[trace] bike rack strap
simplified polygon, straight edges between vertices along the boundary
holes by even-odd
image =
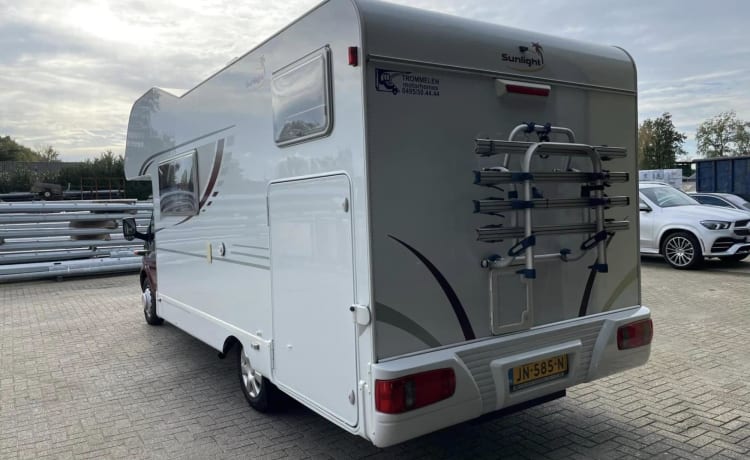
[[[581,244],[581,249],[586,251],[591,249],[596,246],[599,242],[604,241],[608,238],[608,233],[606,230],[602,230],[586,240]]]
[[[536,238],[533,234],[516,243],[516,244],[508,250],[508,255],[511,257],[516,257],[522,253],[528,248],[534,246],[536,243]]]

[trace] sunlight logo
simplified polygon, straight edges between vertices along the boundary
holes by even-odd
[[[510,68],[522,71],[538,71],[544,68],[544,52],[543,48],[539,42],[532,42],[530,46],[522,45],[518,47],[518,53],[502,53],[501,57],[502,61],[507,63]]]

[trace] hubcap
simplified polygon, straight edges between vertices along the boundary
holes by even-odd
[[[151,310],[152,300],[150,287],[146,287],[143,292],[142,295],[142,300],[144,312],[149,318],[151,315]]]
[[[689,265],[695,256],[695,249],[691,241],[687,238],[681,236],[677,236],[670,239],[665,246],[665,255],[670,262],[677,266],[683,267]]]
[[[262,375],[256,370],[252,368],[249,358],[245,355],[244,348],[241,352],[241,371],[243,384],[245,387],[250,397],[254,398],[258,397],[261,389]]]

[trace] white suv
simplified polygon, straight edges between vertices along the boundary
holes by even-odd
[[[662,254],[669,264],[678,269],[694,268],[702,262],[704,257],[715,257],[727,263],[738,262],[750,255],[750,243],[747,238],[750,233],[750,219],[745,212],[722,208],[702,205],[686,194],[664,183],[643,182],[639,184],[640,200],[640,251],[644,254]]]

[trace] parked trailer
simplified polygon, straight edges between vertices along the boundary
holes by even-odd
[[[636,71],[630,56],[621,49],[589,44],[368,0],[330,0],[320,5],[180,98],[155,87],[134,103],[129,120],[125,164],[127,179],[152,180],[156,232],[141,236],[155,245],[159,284],[144,290],[144,313],[151,324],[162,318],[226,354],[235,347],[242,390],[252,407],[270,410],[277,390],[286,393],[344,429],[384,447],[501,409],[538,403],[563,395],[566,388],[646,363],[653,330],[648,309],[640,304],[636,154]],[[124,231],[132,238],[135,228],[125,220]]]
[[[750,200],[750,156],[745,156],[741,157],[729,157],[694,160],[696,164],[696,190],[699,192],[714,192],[729,193],[741,196],[746,200]]]

